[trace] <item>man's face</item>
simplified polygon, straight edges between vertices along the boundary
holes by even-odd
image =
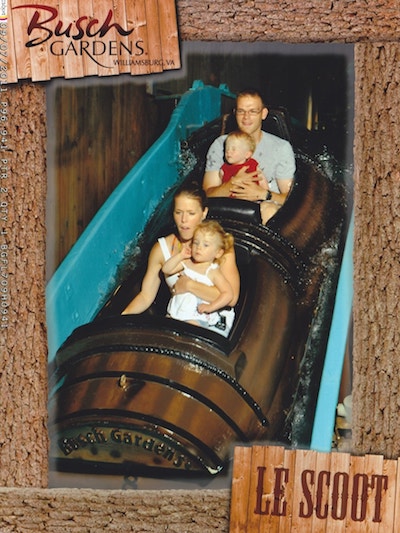
[[[237,98],[235,115],[239,129],[251,135],[258,143],[261,129],[262,121],[266,118],[268,111],[263,105],[261,98],[257,96],[244,95]]]

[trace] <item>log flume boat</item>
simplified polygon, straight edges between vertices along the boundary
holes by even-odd
[[[231,96],[226,88],[209,88],[198,82],[181,100],[166,131],[110,197],[49,283],[47,295],[50,357],[49,427],[51,443],[50,457],[54,468],[61,471],[106,473],[142,476],[212,476],[227,468],[234,443],[285,441],[308,442],[329,329],[348,222],[350,197],[344,171],[324,147],[316,149],[308,137],[293,130],[283,109],[271,110],[264,128],[291,141],[295,150],[297,169],[294,185],[285,204],[265,227],[261,223],[257,204],[231,199],[210,199],[209,218],[218,219],[224,228],[233,234],[241,280],[241,289],[234,325],[228,338],[208,330],[164,317],[168,294],[164,285],[152,307],[140,316],[119,314],[139,289],[150,249],[156,238],[172,230],[170,212],[174,190],[185,180],[202,180],[205,153],[215,136],[234,127],[232,115],[221,113],[221,101]],[[173,161],[164,175],[157,162],[168,158]],[[151,181],[158,181],[150,191],[151,199],[142,196]],[[311,366],[305,379],[301,377],[306,366]],[[132,210],[133,194],[138,201]],[[169,144],[172,130],[173,150]]]

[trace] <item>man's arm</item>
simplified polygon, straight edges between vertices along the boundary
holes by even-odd
[[[256,201],[261,201],[266,199],[268,191],[268,186],[258,183],[263,183],[264,177],[261,171],[257,170],[248,174],[245,168],[241,168],[235,176],[230,181],[230,193],[232,197],[255,202]]]
[[[230,182],[222,183],[222,177],[220,173],[220,170],[224,162],[224,143],[226,135],[217,138],[211,145],[207,153],[206,160],[206,170],[203,179],[203,188],[207,196],[212,197],[230,197]]]
[[[289,178],[291,179],[277,179],[277,183],[280,191],[279,193],[273,192],[271,190],[271,196],[270,200],[280,205],[283,205],[291,189],[293,182],[293,178]]]
[[[206,171],[203,180],[203,188],[205,192],[208,197],[230,197],[230,190],[231,186],[230,182],[222,183],[218,170],[209,170],[211,171]]]

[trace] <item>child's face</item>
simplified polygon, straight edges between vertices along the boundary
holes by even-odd
[[[234,137],[227,137],[225,144],[225,157],[226,161],[230,164],[241,164],[251,157],[252,153],[249,149],[246,143],[242,140],[238,139]]]
[[[219,236],[208,232],[200,231],[196,231],[193,238],[192,245],[192,258],[194,261],[199,263],[204,262],[212,262],[216,259],[222,256],[223,252],[221,245],[221,241]]]

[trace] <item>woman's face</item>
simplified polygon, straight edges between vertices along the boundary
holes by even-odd
[[[207,207],[203,210],[200,202],[196,199],[187,196],[182,194],[175,198],[173,216],[179,235],[182,241],[190,241],[193,237],[194,230],[207,215]]]

